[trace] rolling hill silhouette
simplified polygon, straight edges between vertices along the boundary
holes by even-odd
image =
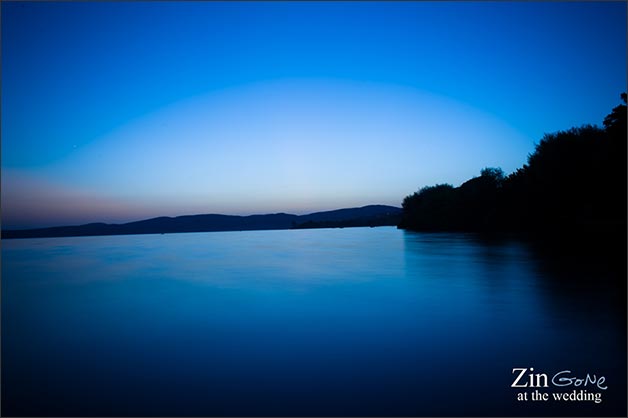
[[[16,238],[116,235],[225,231],[252,230],[267,230],[313,228],[397,225],[400,218],[401,209],[396,207],[383,205],[370,205],[358,208],[351,208],[300,215],[282,213],[244,216],[213,214],[191,215],[172,217],[160,217],[121,224],[92,223],[83,225],[16,230],[2,230],[2,239]]]

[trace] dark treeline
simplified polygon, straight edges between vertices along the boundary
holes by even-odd
[[[589,125],[545,135],[528,157],[527,164],[506,177],[500,168],[484,168],[479,177],[472,178],[458,187],[446,184],[425,187],[404,199],[402,217],[399,228],[424,231],[461,231],[523,233],[536,236],[561,236],[611,234],[625,237],[627,184],[626,179],[626,93],[621,96],[624,104],[617,105],[605,119],[603,128]]]

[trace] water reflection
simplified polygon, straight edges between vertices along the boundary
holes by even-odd
[[[530,244],[515,240],[489,240],[469,234],[417,234],[389,228],[355,228],[347,229],[242,232],[18,240],[2,242],[2,402],[4,415],[262,415],[405,416],[428,415],[621,415],[625,413],[625,299],[617,298],[616,271],[593,260],[574,259],[572,264],[556,261]],[[512,367],[533,367],[555,372],[565,369],[606,375],[609,388],[601,404],[517,404],[512,387]]]
[[[504,238],[490,238],[469,234],[432,234],[405,232],[404,236],[408,271],[425,278],[439,264],[434,260],[440,257],[448,265],[447,272],[438,277],[444,303],[467,304],[460,322],[471,328],[470,339],[482,341],[480,350],[490,354],[491,361],[480,364],[476,371],[486,377],[492,373],[499,381],[497,367],[533,367],[537,370],[576,370],[604,375],[614,383],[604,395],[607,411],[625,411],[626,370],[626,307],[624,266],[603,254],[566,253],[562,251],[553,252],[536,242]],[[544,412],[548,414],[600,414],[598,406],[575,404],[559,404],[535,405],[531,408],[514,408],[524,415]],[[474,323],[470,318],[484,318]],[[476,363],[465,370],[474,370]],[[469,341],[458,341],[465,345]]]

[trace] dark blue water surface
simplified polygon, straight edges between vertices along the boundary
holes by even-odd
[[[584,257],[554,258],[522,242],[511,240],[488,241],[466,234],[421,234],[386,227],[366,228],[235,232],[2,240],[2,415],[145,415],[332,416],[503,415],[626,415],[626,296],[622,269]],[[607,391],[590,385],[576,389],[602,393],[602,402],[517,402],[518,389],[512,388],[514,367],[533,367],[536,373],[552,374],[569,369],[573,375],[605,375]],[[552,386],[544,392],[559,392]]]

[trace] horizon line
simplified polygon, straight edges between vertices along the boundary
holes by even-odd
[[[257,212],[245,215],[239,214],[213,213],[203,213],[187,214],[170,216],[166,215],[156,216],[121,222],[111,222],[97,221],[81,223],[73,223],[69,222],[64,224],[48,226],[28,227],[13,227],[5,228],[0,216],[0,231],[22,231],[46,229],[56,228],[77,227],[92,225],[125,225],[145,221],[160,219],[175,219],[184,217],[207,216],[219,216],[244,218],[256,216],[284,215],[297,217],[336,211],[356,209],[360,209],[374,206],[395,208],[401,210],[402,206],[397,206],[385,204],[366,204],[368,205],[345,207],[337,208],[333,209],[321,210],[299,214],[284,212]]]

